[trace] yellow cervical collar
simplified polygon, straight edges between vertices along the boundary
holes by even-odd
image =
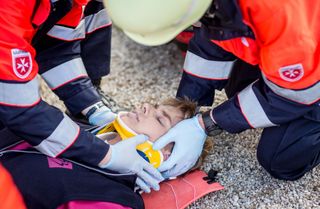
[[[119,134],[121,139],[125,140],[132,137],[137,135],[137,133],[136,133],[131,129],[122,121],[121,116],[127,112],[119,112],[115,120],[111,123],[107,125],[96,133],[97,135],[100,134],[115,131]],[[138,152],[142,157],[156,168],[160,166],[163,161],[163,155],[161,151],[157,151],[152,149],[152,142],[148,140],[148,141],[145,142],[141,144],[136,147]]]

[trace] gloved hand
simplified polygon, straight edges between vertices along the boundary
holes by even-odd
[[[111,153],[111,158],[106,165],[100,165],[100,167],[105,168],[116,171],[122,173],[126,173],[131,172],[136,173],[138,177],[135,183],[145,192],[149,193],[151,188],[158,191],[160,188],[158,183],[164,180],[162,176],[159,171],[141,157],[136,150],[136,146],[146,141],[147,137],[143,135],[139,135],[130,139],[122,141],[113,145],[110,145]]]
[[[199,123],[198,116],[181,121],[177,125],[172,128],[164,135],[157,140],[153,145],[153,149],[157,150],[161,149],[171,142],[175,142],[172,152],[170,156],[158,169],[162,174],[164,178],[175,177],[180,175],[184,173],[194,166],[201,154],[203,147],[205,141],[207,136],[204,130]]]
[[[101,102],[102,103],[98,103],[92,107],[91,108],[86,114],[86,118],[87,117],[90,124],[95,125],[101,126],[111,122],[115,119],[116,115],[115,113],[114,113],[107,107]]]

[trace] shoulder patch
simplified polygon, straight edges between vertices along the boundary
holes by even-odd
[[[304,69],[302,64],[300,63],[298,64],[296,64],[282,67],[279,69],[279,73],[281,78],[286,81],[293,82],[300,80],[303,77],[304,73]]]
[[[13,71],[18,78],[24,79],[29,76],[32,70],[32,60],[30,52],[18,49],[11,49],[12,61],[12,65]]]

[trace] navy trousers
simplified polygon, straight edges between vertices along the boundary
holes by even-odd
[[[320,163],[320,122],[309,118],[303,117],[286,124],[277,127],[265,128],[261,136],[257,151],[257,157],[259,162],[273,177],[284,180],[295,180],[303,176],[307,172],[309,171]]]

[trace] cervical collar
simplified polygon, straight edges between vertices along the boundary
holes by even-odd
[[[115,131],[119,134],[121,139],[124,140],[128,139],[137,135],[139,135],[131,129],[125,124],[121,118],[122,115],[126,114],[126,112],[119,112],[116,118],[112,123],[105,126],[96,133],[96,135],[105,133],[113,131]],[[145,142],[137,146],[137,151],[145,160],[151,164],[156,168],[160,166],[163,161],[163,155],[161,151],[157,151],[152,149],[152,142],[148,140],[148,141]]]

